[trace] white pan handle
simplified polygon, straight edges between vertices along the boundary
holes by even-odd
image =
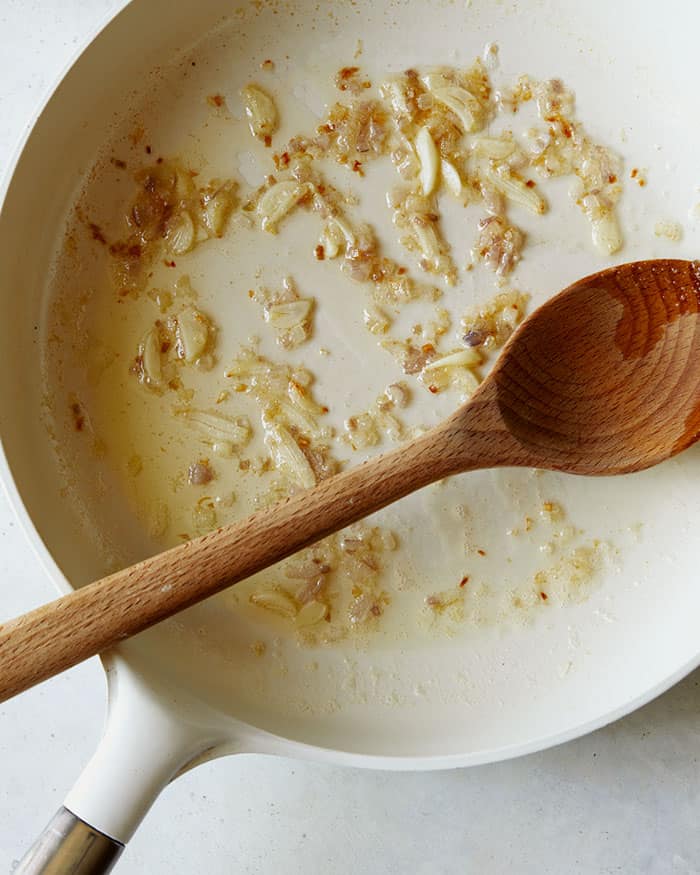
[[[139,824],[163,788],[194,761],[205,759],[207,751],[221,746],[226,739],[224,732],[203,719],[201,704],[190,708],[181,695],[169,697],[159,684],[158,693],[121,659],[110,657],[108,663],[109,709],[105,731],[95,754],[66,798],[65,803],[15,870],[16,875],[100,875],[110,871]]]

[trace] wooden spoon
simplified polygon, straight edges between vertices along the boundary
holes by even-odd
[[[528,466],[586,475],[616,475],[648,468],[685,449],[700,436],[700,262],[660,260],[620,265],[577,282],[533,313],[512,337],[490,374],[467,404],[424,436],[291,497],[240,522],[224,527],[111,575],[0,626],[0,701],[105,649],[432,482],[457,473],[498,466]]]

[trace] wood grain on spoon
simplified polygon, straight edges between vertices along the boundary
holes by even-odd
[[[440,425],[418,439],[293,496],[238,523],[222,528],[116,573],[0,626],[0,702],[7,698],[127,638],[436,480],[473,469],[501,466],[529,466],[587,475],[619,474],[648,468],[685,449],[700,436],[700,262],[660,260],[622,265],[578,281],[532,314],[510,340],[492,371],[471,400]]]

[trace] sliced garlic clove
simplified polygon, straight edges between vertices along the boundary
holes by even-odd
[[[592,238],[595,247],[602,255],[611,255],[617,252],[622,246],[623,241],[622,236],[617,218],[614,213],[611,211],[599,218],[595,219],[591,222]]]
[[[307,320],[311,312],[313,301],[309,299],[299,299],[299,300],[273,305],[266,311],[266,316],[271,325],[279,331],[286,331],[302,323]]]
[[[249,600],[251,604],[269,611],[289,619],[293,619],[297,613],[296,605],[292,597],[282,590],[278,589],[270,589],[253,592],[250,596]]]
[[[463,367],[468,368],[481,364],[481,356],[477,350],[473,348],[466,348],[435,359],[424,366],[423,373],[443,368]]]
[[[420,162],[420,169],[419,178],[423,195],[428,197],[433,191],[437,183],[440,161],[438,150],[428,128],[421,127],[415,139],[415,149]]]
[[[259,86],[251,82],[241,90],[245,110],[251,132],[257,138],[262,139],[269,137],[275,132],[278,122],[278,112],[272,97]]]
[[[288,430],[280,425],[274,425],[266,430],[265,442],[273,457],[276,465],[303,488],[310,488],[316,484],[316,476],[306,457]]]
[[[152,388],[160,386],[162,382],[161,349],[161,343],[159,334],[156,328],[152,328],[146,333],[139,346],[139,355],[142,363],[141,372],[141,379],[144,384]]]
[[[459,197],[462,193],[463,187],[462,181],[458,171],[452,163],[446,159],[442,159],[440,167],[443,181],[448,189],[455,197]]]
[[[234,420],[219,413],[210,413],[205,411],[188,409],[177,413],[200,432],[212,444],[227,442],[238,449],[244,447],[251,439],[252,431],[249,420],[244,416],[238,417]]]
[[[470,133],[479,128],[478,122],[480,107],[476,98],[465,89],[454,85],[450,85],[432,90],[433,97],[453,112],[460,122],[465,133]]]
[[[286,180],[275,184],[265,192],[258,203],[257,211],[261,219],[261,229],[276,234],[278,223],[288,214],[307,191],[307,186],[299,184],[294,180]]]
[[[315,601],[309,601],[300,609],[295,619],[297,626],[301,628],[307,628],[325,620],[328,613],[327,605],[321,602]]]
[[[203,196],[201,214],[202,222],[211,236],[216,237],[222,236],[234,206],[235,200],[234,188],[232,184],[225,184],[212,194]]]
[[[189,363],[196,361],[202,354],[207,347],[210,331],[210,323],[206,316],[194,307],[187,307],[177,315],[176,342],[178,357]]]
[[[196,241],[196,236],[194,223],[190,214],[187,210],[182,210],[175,218],[169,222],[165,237],[168,248],[174,255],[181,255],[190,251],[193,247]]]
[[[534,186],[530,187],[520,179],[511,174],[509,168],[503,166],[495,170],[487,170],[484,174],[488,181],[509,200],[513,203],[523,207],[535,214],[544,214],[547,210],[547,203]]]

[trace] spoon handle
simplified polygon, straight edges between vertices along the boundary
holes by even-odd
[[[261,570],[316,541],[380,509],[419,488],[465,468],[459,449],[463,438],[456,423],[449,420],[416,440],[316,485],[250,517],[183,544],[88,585],[0,626],[0,702],[38,683]]]

